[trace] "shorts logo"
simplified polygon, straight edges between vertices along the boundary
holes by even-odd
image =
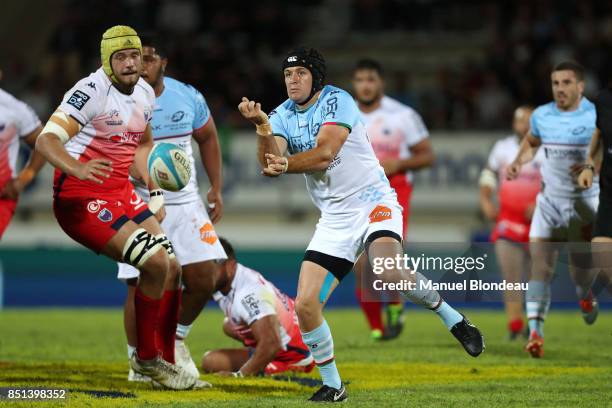
[[[382,222],[383,221],[388,220],[392,218],[392,210],[389,208],[385,206],[379,205],[377,205],[374,209],[369,215],[370,223]]]
[[[112,212],[106,208],[103,208],[98,214],[98,219],[99,219],[103,222],[108,222],[112,221],[113,217]]]
[[[217,242],[217,236],[211,223],[207,221],[200,229],[200,240],[208,244],[212,245]]]
[[[80,111],[90,98],[90,96],[83,92],[79,90],[76,90],[70,97],[66,103],[74,107]]]
[[[97,213],[99,210],[100,212],[101,205],[107,204],[107,201],[101,200],[97,200],[93,201],[90,201],[87,205],[87,210],[91,213]]]

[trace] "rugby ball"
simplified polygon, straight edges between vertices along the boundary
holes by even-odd
[[[191,175],[191,167],[189,157],[185,151],[177,145],[169,143],[160,143],[155,144],[148,157],[148,167],[151,178],[158,184],[161,189],[174,192],[182,190],[186,186],[190,179]]]

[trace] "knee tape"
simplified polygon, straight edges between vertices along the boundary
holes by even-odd
[[[159,250],[163,248],[163,247],[154,236],[142,228],[139,228],[134,231],[126,241],[123,251],[124,262],[128,263],[134,267],[139,268],[153,255]]]
[[[171,260],[176,258],[175,252],[172,244],[164,233],[161,233],[157,235],[156,234],[155,238],[160,245],[167,251],[168,255]]]

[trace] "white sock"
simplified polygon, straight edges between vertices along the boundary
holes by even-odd
[[[135,353],[137,348],[128,344],[127,347],[128,359],[132,359],[131,358],[134,354]]]

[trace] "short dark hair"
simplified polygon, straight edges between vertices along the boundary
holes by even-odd
[[[159,36],[154,33],[148,32],[143,33],[139,35],[141,42],[142,47],[150,47],[155,48],[155,53],[159,55],[162,59],[167,57],[166,49],[164,43]]]
[[[236,260],[236,258],[234,250],[232,246],[227,239],[223,238],[224,237],[219,237],[220,244],[221,244],[228,258],[228,260],[233,259],[231,260]]]
[[[575,61],[570,60],[568,61],[564,61],[559,63],[553,68],[553,72],[567,70],[573,71],[578,81],[584,81],[584,73],[585,69],[582,65]]]
[[[353,74],[360,70],[373,70],[377,72],[382,78],[383,74],[383,70],[382,66],[378,61],[371,58],[365,58],[358,61],[355,65],[353,69]]]

